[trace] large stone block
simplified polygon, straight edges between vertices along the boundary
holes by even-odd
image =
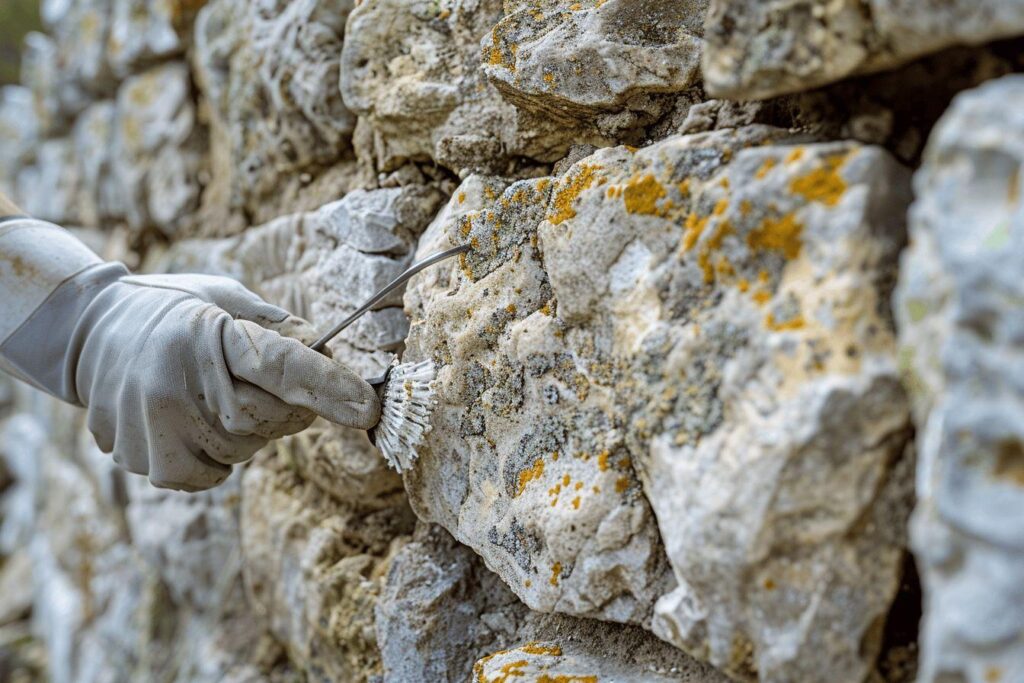
[[[206,0],[161,0],[157,2],[150,0],[109,0],[111,17],[106,52],[111,68],[116,75],[123,78],[147,64],[178,56],[184,52],[186,41],[182,33],[187,37],[196,13]]]
[[[1012,681],[1024,678],[1024,648],[1019,637],[1024,630],[1024,517],[1024,241],[1024,215],[1021,211],[1021,167],[1024,162],[1024,119],[1017,105],[1024,103],[1024,78],[1011,75],[959,96],[931,134],[923,164],[914,179],[916,199],[910,214],[911,245],[903,258],[895,309],[900,327],[901,361],[912,394],[919,437],[918,502],[914,515],[912,540],[926,591],[919,680],[926,683]]]
[[[199,175],[204,163],[204,134],[197,121],[188,66],[180,62],[171,62],[126,79],[117,92],[112,162],[129,226],[137,232],[154,228],[171,237],[191,231],[200,193]]]
[[[431,274],[413,285],[405,301],[413,319],[407,358],[432,357],[439,365],[439,399],[431,433],[405,486],[420,517],[441,524],[477,552],[531,608],[650,625],[651,602],[660,596],[653,625],[658,635],[742,678],[775,681],[863,680],[874,664],[883,620],[899,583],[909,491],[905,444],[909,437],[907,405],[896,372],[894,333],[886,310],[909,197],[908,173],[879,149],[844,143],[801,145],[776,128],[755,127],[665,140],[642,150],[605,149],[577,162],[562,176],[479,190],[468,181],[424,238],[475,247],[453,270]],[[663,576],[663,538],[675,578]]]
[[[706,45],[703,68],[706,87],[713,96],[741,99],[761,99],[781,94],[808,90],[852,75],[892,68],[924,54],[957,45],[975,45],[1024,33],[1024,8],[1019,3],[1000,0],[953,0],[937,4],[914,0],[841,0],[825,3],[814,0],[774,0],[752,3],[742,0],[711,0],[706,23]]]
[[[677,94],[699,83],[702,27],[708,0],[665,2],[658,0],[589,0],[568,5],[556,0],[523,0],[505,3],[506,14],[482,40],[482,61],[484,72],[515,105],[570,123],[602,117],[601,127],[610,131],[646,124],[669,108],[671,99],[658,95]]]
[[[356,117],[343,104],[337,84],[345,21],[353,5],[352,0],[283,0],[265,3],[240,3],[233,0],[214,0],[200,11],[195,28],[195,57],[198,83],[211,111],[213,169],[207,204],[230,211],[246,210],[258,221],[270,219],[263,204],[270,203],[289,186],[306,185],[325,167],[338,163],[348,154]]]
[[[379,170],[391,170],[408,161],[432,159],[454,171],[504,168],[514,156],[523,156],[552,161],[563,155],[571,141],[566,131],[520,111],[503,100],[479,70],[479,40],[502,15],[501,0],[471,2],[412,0],[372,0],[359,4],[350,15],[342,58],[340,89],[348,107],[365,118],[369,141],[359,155],[369,157]]]

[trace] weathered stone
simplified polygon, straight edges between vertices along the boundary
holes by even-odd
[[[108,221],[123,217],[125,212],[122,188],[114,171],[114,134],[117,121],[115,104],[110,101],[103,101],[92,105],[77,118],[73,131],[74,147],[74,159],[77,166],[80,188],[77,204],[81,223],[86,226],[105,227]]]
[[[75,161],[73,140],[69,138],[57,138],[42,141],[37,147],[35,164],[21,168],[17,180],[17,196],[24,211],[38,218],[64,224],[76,224],[79,220],[77,201],[80,189],[80,178]]]
[[[919,681],[938,683],[945,681],[1012,681],[1024,677],[1024,650],[1018,636],[1024,628],[1024,595],[1020,589],[1024,559],[1024,539],[1020,533],[1024,498],[1024,363],[1021,350],[1024,345],[1024,240],[1022,234],[1020,167],[1024,161],[1024,121],[1016,104],[1024,103],[1024,78],[1012,75],[959,96],[931,134],[922,166],[914,178],[916,199],[910,214],[911,245],[903,259],[895,308],[900,330],[901,361],[913,399],[919,437],[918,498],[911,535],[926,592]]]
[[[578,162],[560,178],[516,182],[484,210],[447,221],[448,239],[475,246],[450,277],[412,286],[406,302],[414,320],[409,343],[410,358],[433,357],[441,366],[434,428],[405,484],[418,515],[441,524],[477,551],[530,607],[645,624],[652,598],[671,588],[658,573],[662,551],[633,469],[638,464],[680,586],[659,601],[654,628],[663,637],[744,679],[759,671],[764,680],[859,680],[868,673],[878,649],[876,629],[898,587],[907,488],[905,463],[897,468],[908,434],[906,405],[896,376],[893,336],[885,309],[908,198],[907,174],[882,151],[852,144],[772,146],[784,132],[757,126],[738,131],[669,139],[635,153],[623,148],[603,150]]]
[[[604,128],[631,128],[651,121],[670,106],[669,100],[659,95],[683,91],[699,82],[702,24],[708,0],[690,0],[668,3],[657,0],[588,0],[570,5],[555,0],[521,0],[506,3],[506,14],[482,41],[483,71],[515,105],[567,122],[605,115]]]
[[[955,45],[977,45],[999,38],[1024,34],[1024,9],[1017,3],[998,0],[956,0],[938,4],[901,0],[841,0],[827,4],[808,0],[772,0],[752,4],[743,0],[711,0],[706,23],[706,45],[703,68],[706,87],[713,96],[740,99],[760,99],[809,89],[853,75],[892,68],[924,54]]]
[[[271,3],[239,3],[232,0],[214,0],[200,11],[195,28],[197,80],[212,113],[212,182],[204,201],[230,211],[247,210],[259,221],[275,217],[262,204],[272,195],[286,191],[283,185],[306,184],[325,167],[340,162],[349,151],[355,118],[343,104],[337,87],[339,60],[346,18],[352,7],[352,0],[294,0]]]
[[[178,56],[184,51],[184,42],[178,30],[189,26],[196,12],[206,0],[162,0],[156,3],[149,0],[110,0],[110,26],[106,52],[111,67],[116,75],[124,78],[140,67],[155,61]]]
[[[267,617],[272,633],[285,646],[292,660],[300,664],[315,681],[368,681],[380,672],[380,657],[374,632],[374,607],[394,536],[411,531],[412,516],[404,502],[383,510],[361,514],[331,498],[315,486],[301,480],[282,459],[262,456],[244,472],[241,520],[245,583],[252,601]]]
[[[28,88],[17,86],[5,86],[0,89],[0,190],[11,196],[16,196],[17,173],[20,168],[33,160],[38,142],[38,122],[34,109],[32,93]]]
[[[656,681],[673,680],[706,683],[723,683],[727,678],[639,628],[591,620],[535,613],[519,602],[498,576],[486,569],[479,557],[436,525],[419,525],[412,540],[394,556],[377,607],[377,634],[386,682],[424,681],[451,682],[491,680],[488,674],[520,659],[512,654],[536,655],[563,651],[539,665],[556,664],[545,671],[552,677],[545,680],[542,672],[535,680],[560,681],[570,663],[581,663],[592,672],[600,671],[600,680]]]
[[[113,149],[113,168],[123,196],[128,224],[137,232],[153,227],[170,237],[188,230],[199,201],[200,187],[198,176],[203,163],[202,148],[202,132],[198,129],[189,73],[186,64],[171,62],[128,79],[118,89]]]
[[[345,103],[368,123],[361,155],[370,158],[377,170],[391,171],[410,160],[433,160],[455,171],[487,169],[493,172],[503,170],[513,157],[524,156],[551,162],[561,156],[577,131],[567,131],[505,103],[479,69],[479,40],[502,15],[501,0],[479,0],[471,2],[412,0],[371,0],[357,5],[349,21],[342,57],[340,84]]]

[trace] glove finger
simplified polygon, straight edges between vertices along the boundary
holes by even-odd
[[[380,408],[379,401],[372,387],[347,367],[310,349],[297,340],[284,337],[250,322],[238,320],[224,327],[223,340],[224,355],[231,373],[237,378],[251,383],[276,396],[290,405],[303,407],[335,423],[362,429],[369,429],[378,421]]]
[[[242,436],[255,435],[270,440],[301,431],[312,423],[317,415],[304,408],[290,405],[273,395],[249,383],[236,381],[234,387],[234,397],[235,407],[230,415],[221,415],[220,419],[224,429],[229,434]]]

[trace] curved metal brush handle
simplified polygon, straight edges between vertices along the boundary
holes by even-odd
[[[452,257],[470,250],[471,246],[467,244],[434,254],[414,264],[375,294],[354,312],[310,345],[311,350],[321,351],[330,340],[368,311],[377,303],[394,290],[404,284],[413,276],[428,267]],[[379,381],[384,381],[381,377]]]

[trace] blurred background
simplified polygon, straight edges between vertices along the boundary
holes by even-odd
[[[20,59],[21,40],[28,31],[42,29],[39,14],[38,0],[4,0],[0,5],[0,85],[12,84],[18,82]]]

